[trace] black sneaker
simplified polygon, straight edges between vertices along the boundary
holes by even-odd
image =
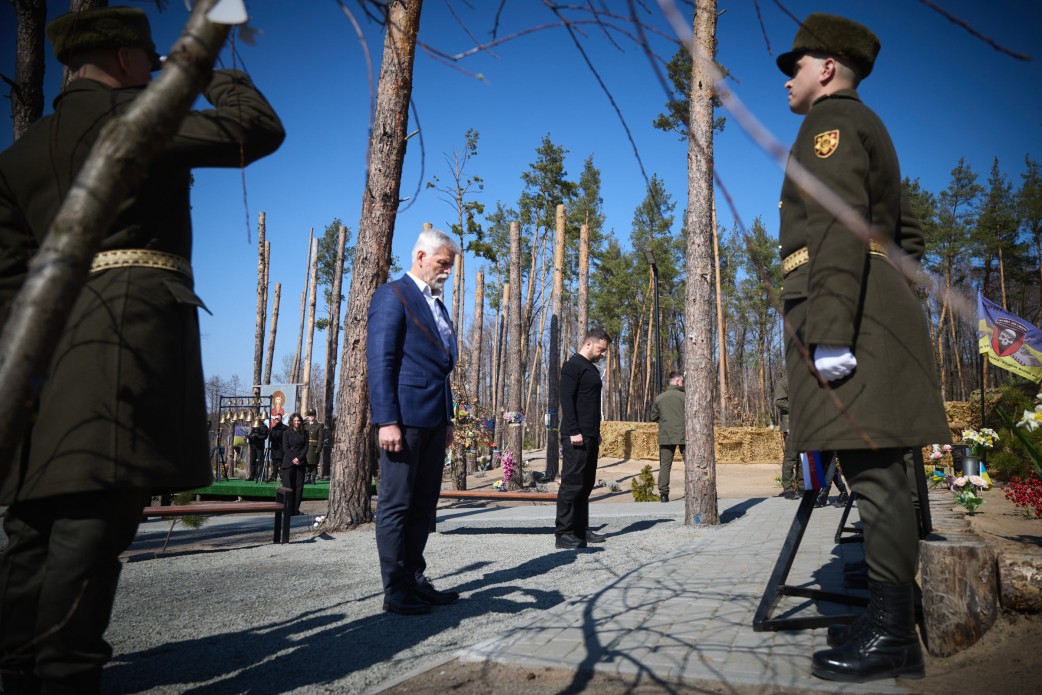
[[[669,499],[668,493],[664,493],[660,495],[660,502],[664,503],[668,503]]]
[[[557,537],[555,545],[556,549],[567,549],[574,550],[587,547],[587,541],[579,538],[570,533],[567,533]]]

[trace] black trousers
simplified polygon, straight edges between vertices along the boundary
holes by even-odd
[[[446,445],[446,424],[435,428],[401,427],[403,447],[401,452],[390,453],[380,448],[380,475],[375,531],[384,592],[411,587],[422,580],[426,566],[424,552],[440,492]]]
[[[592,437],[583,437],[582,445],[572,445],[570,436],[561,435],[563,463],[557,501],[556,528],[555,534],[558,538],[570,532],[580,539],[585,539],[589,523],[589,498],[595,483],[600,438],[596,436]]]
[[[132,488],[126,489],[69,494],[16,503],[9,507],[3,522],[9,543],[0,561],[0,675],[9,683],[27,675],[81,692],[97,691],[103,666],[111,659],[112,650],[102,637],[108,626],[121,568],[118,556],[131,544],[150,493]]]
[[[264,448],[250,445],[250,459],[249,478],[254,481],[263,475]]]
[[[303,491],[305,475],[305,466],[302,464],[293,466],[280,469],[282,486],[293,490],[293,514],[299,514]]]

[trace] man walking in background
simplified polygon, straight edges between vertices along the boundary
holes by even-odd
[[[669,502],[670,478],[675,451],[679,447],[681,458],[684,458],[686,438],[684,375],[676,370],[668,374],[668,382],[665,390],[656,397],[652,407],[650,417],[651,421],[659,423],[658,434],[660,467],[658,481],[661,503]]]
[[[595,364],[605,357],[611,338],[603,328],[596,327],[589,330],[584,338],[582,347],[563,365],[560,378],[561,420],[560,430],[563,464],[557,500],[556,529],[556,547],[562,549],[576,549],[586,547],[588,542],[603,543],[606,537],[589,530],[589,498],[595,483],[600,436],[602,380]]]
[[[775,404],[779,413],[779,428],[783,436],[783,457],[781,477],[783,495],[786,499],[795,500],[799,499],[803,486],[803,474],[799,459],[799,452],[793,447],[789,436],[790,424],[790,417],[788,381],[787,376],[783,373],[776,383],[775,398]]]
[[[212,109],[188,112],[174,138],[158,152],[139,186],[126,199],[104,237],[60,338],[37,404],[9,476],[1,482],[0,504],[9,505],[3,522],[9,544],[0,562],[0,676],[5,693],[92,693],[100,691],[102,669],[113,653],[105,638],[120,572],[119,554],[131,543],[150,495],[201,487],[211,481],[197,311],[203,302],[194,294],[190,260],[192,237],[190,205],[191,169],[202,166],[241,167],[277,150],[286,134],[276,114],[245,73],[218,69],[203,92]],[[47,34],[58,60],[69,68],[70,80],[55,102],[55,112],[32,125],[0,158],[0,322],[27,273],[26,258],[45,239],[55,214],[103,129],[133,105],[159,66],[146,13],[139,9],[115,7],[62,14],[48,25]],[[171,446],[172,431],[180,440]]]
[[[461,250],[453,238],[439,230],[432,229],[421,232],[412,251],[412,268],[398,280],[378,287],[368,309],[367,362],[372,424],[378,431],[380,477],[376,518],[376,535],[384,594],[384,610],[402,614],[429,614],[432,605],[445,605],[459,599],[458,592],[437,590],[425,575],[424,552],[440,492],[445,453],[452,440],[453,402],[449,378],[457,359],[455,334],[442,300],[444,285]]]

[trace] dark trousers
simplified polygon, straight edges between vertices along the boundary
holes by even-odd
[[[589,498],[595,483],[600,437],[583,437],[583,445],[573,446],[570,437],[561,435],[563,463],[560,486],[557,497],[556,534],[558,538],[570,532],[580,539],[585,539],[589,523]]]
[[[871,580],[890,584],[905,584],[914,581],[918,555],[919,537],[915,511],[909,489],[908,469],[904,449],[881,449],[876,451],[864,450],[849,450],[838,452],[852,491],[857,494],[858,511],[864,531],[865,559]]]
[[[111,658],[112,650],[102,637],[108,626],[121,567],[118,557],[132,542],[149,494],[137,488],[62,495],[13,504],[7,511],[3,522],[9,543],[0,561],[0,671],[9,688],[34,676],[55,687],[68,687],[77,692],[96,692],[99,687],[102,667]]]
[[[435,428],[401,427],[403,446],[401,452],[391,453],[380,448],[380,476],[375,524],[375,531],[384,592],[413,586],[423,579],[426,563],[423,556],[440,492],[446,445],[446,424]]]
[[[263,475],[264,448],[250,445],[250,458],[249,479],[254,480],[261,478]]]
[[[670,478],[672,466],[676,449],[679,447],[681,458],[683,458],[685,453],[685,444],[659,444],[659,454],[660,466],[658,478],[658,486],[660,494],[668,496],[670,488]]]
[[[296,465],[281,469],[281,478],[282,486],[292,489],[293,501],[293,514],[299,514],[303,491],[305,475],[305,465]]]
[[[790,443],[789,432],[783,432],[784,449],[781,478],[782,482],[782,487],[785,492],[793,491],[803,492],[804,483],[802,466],[799,458],[799,454]]]
[[[274,479],[281,474],[282,463],[284,458],[281,453],[276,456],[275,454],[271,454],[271,478]]]

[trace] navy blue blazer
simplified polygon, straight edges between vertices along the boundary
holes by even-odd
[[[417,427],[435,427],[451,422],[453,414],[450,375],[456,361],[456,340],[454,334],[447,348],[442,342],[437,325],[425,298],[413,279],[406,274],[397,280],[384,284],[376,290],[369,306],[366,354],[371,407],[371,422],[375,425],[396,424]]]

